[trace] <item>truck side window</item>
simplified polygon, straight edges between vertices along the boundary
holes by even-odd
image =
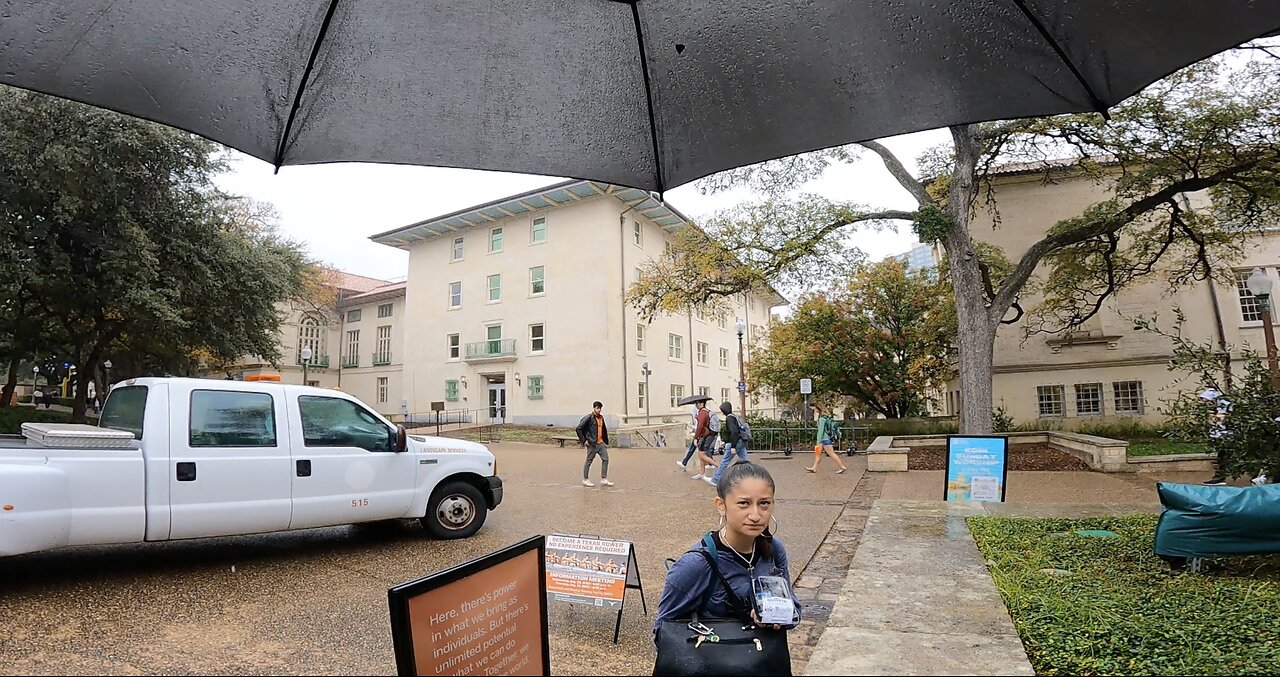
[[[273,397],[266,393],[207,390],[194,390],[191,394],[190,423],[189,439],[191,447],[271,447],[277,444],[274,404]]]
[[[145,385],[116,387],[112,389],[107,399],[100,418],[99,427],[129,432],[138,440],[143,439],[144,419],[148,390]]]
[[[309,447],[354,447],[373,452],[394,452],[388,426],[364,408],[349,400],[319,396],[300,396],[298,399],[305,445]]]

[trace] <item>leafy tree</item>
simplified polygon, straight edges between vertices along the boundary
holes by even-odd
[[[952,375],[947,353],[955,334],[954,318],[945,299],[944,285],[920,273],[909,273],[903,263],[893,259],[860,269],[844,281],[843,289],[803,296],[789,319],[771,323],[766,346],[756,349],[748,366],[752,381],[762,382],[777,392],[793,392],[800,378],[814,378],[814,390],[820,398],[838,395],[850,398],[867,410],[892,418],[923,414],[928,404],[928,395]]]
[[[1139,328],[1159,334],[1169,339],[1175,349],[1169,364],[1170,371],[1180,374],[1178,383],[1193,387],[1181,388],[1163,404],[1165,435],[1178,439],[1207,442],[1209,451],[1218,454],[1218,475],[1229,478],[1246,474],[1251,477],[1261,471],[1274,480],[1280,476],[1280,392],[1265,361],[1256,351],[1244,350],[1239,372],[1223,372],[1224,354],[1230,355],[1231,346],[1215,349],[1212,343],[1197,343],[1185,337],[1181,332],[1185,319],[1180,311],[1176,311],[1177,322],[1174,331],[1161,330],[1154,318],[1139,318],[1134,322]]]
[[[1157,277],[1172,285],[1207,277],[1238,254],[1247,236],[1276,221],[1280,184],[1280,57],[1263,49],[1210,60],[1176,73],[1102,115],[1086,114],[953,126],[951,146],[925,154],[916,176],[882,144],[871,140],[852,147],[821,151],[800,162],[790,158],[736,170],[702,185],[708,191],[743,185],[768,192],[766,201],[729,210],[705,223],[708,233],[754,271],[748,275],[728,266],[687,264],[695,237],[678,241],[672,256],[653,263],[628,295],[642,311],[666,311],[759,287],[766,280],[804,280],[815,261],[831,257],[859,226],[909,222],[922,241],[942,243],[954,292],[963,432],[991,432],[993,347],[997,329],[1024,316],[1023,297],[1034,292],[1045,294],[1027,318],[1027,331],[1064,332],[1080,326],[1100,310],[1104,301],[1129,285]],[[1044,167],[1047,181],[1059,171],[1094,180],[1110,189],[1111,197],[1054,226],[1024,252],[1002,252],[976,241],[970,225],[978,209],[990,210],[1001,228],[1041,228],[1040,224],[1001,222],[991,168],[1007,162],[1032,162]],[[795,192],[804,183],[860,151],[872,151],[917,204],[913,210],[887,210]],[[664,286],[678,268],[682,285]]]
[[[0,276],[4,297],[21,299],[0,309],[0,334],[9,344],[10,388],[14,385],[12,361],[37,354],[61,357],[80,367],[72,420],[82,420],[88,384],[105,357],[113,360],[113,376],[125,377],[148,373],[189,373],[196,355],[227,359],[247,352],[275,358],[275,335],[281,320],[275,304],[301,295],[310,264],[298,246],[277,236],[269,220],[213,188],[212,177],[225,168],[218,146],[195,136],[110,112],[20,90],[0,88],[0,260],[16,264]]]

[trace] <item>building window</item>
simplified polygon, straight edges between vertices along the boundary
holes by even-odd
[[[393,304],[388,303],[379,305],[377,309],[377,317],[380,318],[392,317],[393,308]]]
[[[352,323],[359,322],[361,318],[361,309],[354,309],[347,312],[346,320],[348,323]]]
[[[459,387],[459,380],[446,380],[445,385],[445,399],[448,401],[458,401],[459,397],[458,389]]]
[[[698,394],[704,396],[710,397],[710,387],[706,386],[699,386],[698,389]]]
[[[532,324],[530,327],[530,348],[532,352],[539,353],[545,350],[544,324]]]
[[[706,365],[708,362],[708,352],[709,348],[707,343],[700,341],[696,343],[696,351],[697,363],[701,365]]]
[[[530,267],[530,295],[543,295],[545,291],[545,270],[544,266]]]
[[[501,325],[490,325],[486,327],[487,351],[487,355],[500,355],[502,352],[502,329]]]
[[[640,283],[643,277],[642,268],[636,267],[633,274],[635,283]]]
[[[543,376],[537,375],[527,376],[528,384],[528,399],[543,399]]]
[[[719,348],[719,364],[720,368],[724,369],[728,369],[729,354],[729,350],[726,348]]]
[[[706,323],[707,321],[705,310],[699,307],[695,312],[696,319],[701,322]]]
[[[299,325],[297,352],[297,363],[302,364],[302,351],[304,347],[310,347],[312,351],[310,364],[315,365],[325,356],[323,339],[324,333],[319,320],[311,316],[307,316],[302,319]]]
[[[636,324],[636,349],[639,354],[645,354],[646,346],[646,325],[642,324]]]
[[[682,360],[683,358],[683,337],[675,334],[669,334],[669,359]]]
[[[531,243],[536,244],[541,243],[546,241],[547,231],[546,221],[545,216],[533,219],[531,227]]]
[[[1113,382],[1114,402],[1114,409],[1116,414],[1135,415],[1142,415],[1144,409],[1143,402],[1142,381],[1137,381]]]
[[[633,221],[633,242],[635,246],[643,247],[643,239],[641,222],[637,221]]]
[[[1237,290],[1242,317],[1243,321],[1248,322],[1262,321],[1262,308],[1258,298],[1254,296],[1247,286],[1247,280],[1252,271],[1237,271]]]
[[[721,388],[721,402],[729,401],[730,395],[730,388]]]
[[[460,281],[450,282],[449,289],[449,308],[460,308],[462,304],[462,284]]]
[[[450,360],[456,360],[460,359],[460,335],[455,333],[447,335],[447,339],[448,355]]]
[[[391,363],[391,333],[392,327],[388,325],[377,327],[375,351],[373,358],[373,365],[385,365]]]
[[[495,253],[503,251],[503,227],[492,228],[490,232],[489,247],[489,253]]]
[[[1102,383],[1091,383],[1089,384],[1075,384],[1076,412],[1078,416],[1103,415]]]
[[[463,259],[464,249],[464,237],[461,236],[454,238],[452,248],[451,260],[456,261]]]
[[[646,406],[646,402],[647,396],[646,385],[643,381],[637,383],[638,403],[638,408],[643,410]]]
[[[727,315],[723,313],[718,315],[718,325],[721,330],[727,329]]]
[[[1064,387],[1059,385],[1051,386],[1037,386],[1038,413],[1041,418],[1064,417]]]
[[[357,367],[359,364],[359,330],[349,330],[347,333],[346,348],[342,367]]]
[[[487,278],[488,298],[489,302],[497,302],[501,300],[501,274],[494,275],[489,275]]]
[[[679,408],[678,401],[684,397],[684,388],[683,384],[670,384],[670,405],[672,409]]]
[[[377,377],[376,381],[377,385],[377,399],[378,403],[386,403],[388,400],[388,377]]]

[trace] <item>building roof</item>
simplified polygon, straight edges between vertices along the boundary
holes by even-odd
[[[406,250],[416,242],[433,239],[515,216],[574,203],[608,194],[648,218],[668,232],[673,232],[693,223],[690,219],[671,206],[664,203],[646,191],[597,181],[569,180],[424,220],[382,233],[371,236],[372,241]]]
[[[392,284],[388,281],[358,275],[335,269],[329,268],[328,271],[332,276],[328,282],[341,290],[363,293]]]
[[[602,196],[611,196],[626,206],[628,210],[641,214],[670,234],[688,226],[696,227],[695,223],[677,209],[658,199],[655,195],[643,190],[603,182],[572,179],[424,220],[369,237],[372,241],[406,250],[418,242],[427,241],[502,220],[510,217],[558,207]],[[786,305],[790,302],[770,285],[771,305]]]
[[[368,291],[346,296],[340,300],[339,306],[344,308],[354,306],[367,304],[406,296],[407,282],[396,282],[377,287]]]

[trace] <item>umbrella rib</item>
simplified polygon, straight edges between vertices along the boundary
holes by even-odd
[[[631,7],[638,45],[646,97],[654,161],[656,189],[660,197],[665,191],[664,184],[655,113],[646,49],[638,8],[638,0],[630,0],[628,3]]]
[[[1065,64],[1092,101],[1095,111],[1109,119],[1107,112],[1107,107],[1096,93],[1076,66],[1070,59],[1062,47],[1042,23],[1030,10],[1026,5],[1024,0],[1013,0],[1027,19],[1038,31],[1042,37],[1055,52],[1061,61]]]
[[[314,42],[309,58],[294,98],[284,131],[279,139],[274,159],[275,171],[277,174],[282,164],[285,147],[297,114],[299,110],[304,92],[320,50],[321,46],[326,35],[339,0],[330,0],[326,13]]]

